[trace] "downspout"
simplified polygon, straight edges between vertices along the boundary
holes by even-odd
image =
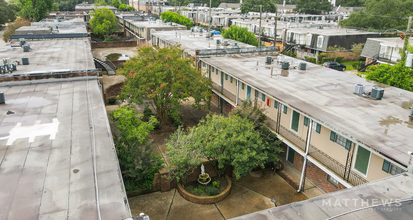
[[[299,188],[297,191],[297,192],[301,192],[302,187],[305,176],[305,170],[307,161],[307,157],[309,152],[310,141],[311,139],[312,127],[313,123],[312,119],[309,118],[309,122],[308,137],[306,145],[306,152],[304,156],[303,168],[302,169],[301,177],[300,181]]]
[[[239,92],[239,81],[237,78],[236,85],[237,86],[236,93],[236,106],[238,106]]]

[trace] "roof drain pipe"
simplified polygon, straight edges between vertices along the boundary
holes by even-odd
[[[305,151],[303,166],[301,176],[299,187],[299,190],[298,188],[297,192],[301,192],[302,187],[305,176],[305,171],[307,160],[307,155],[308,157],[310,143],[312,130],[313,122],[314,121],[310,118],[309,117],[309,121],[308,136],[306,146],[306,153]]]

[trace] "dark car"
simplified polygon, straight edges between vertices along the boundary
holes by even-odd
[[[337,62],[326,62],[322,65],[325,67],[330,68],[341,71],[345,71],[346,70],[346,66]]]

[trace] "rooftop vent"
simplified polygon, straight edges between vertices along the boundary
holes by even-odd
[[[267,64],[271,64],[272,62],[272,57],[270,56],[266,56],[266,62]]]
[[[6,103],[5,102],[5,97],[3,92],[1,90],[0,93],[0,104]]]
[[[384,88],[374,87],[373,86],[371,93],[371,97],[374,99],[379,100],[383,98],[384,90]]]
[[[364,92],[365,86],[362,84],[356,84],[354,89],[354,93],[360,95],[362,95]]]
[[[224,46],[228,46],[229,45],[228,40],[224,40],[222,45]]]

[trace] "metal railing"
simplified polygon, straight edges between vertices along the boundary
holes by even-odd
[[[309,154],[311,156],[326,167],[328,168],[336,174],[354,186],[364,184],[369,182],[364,178],[352,170],[350,170],[350,172],[349,176],[347,180],[344,178],[345,169],[345,165],[342,164],[319,149],[314,146],[315,145],[310,145]]]

